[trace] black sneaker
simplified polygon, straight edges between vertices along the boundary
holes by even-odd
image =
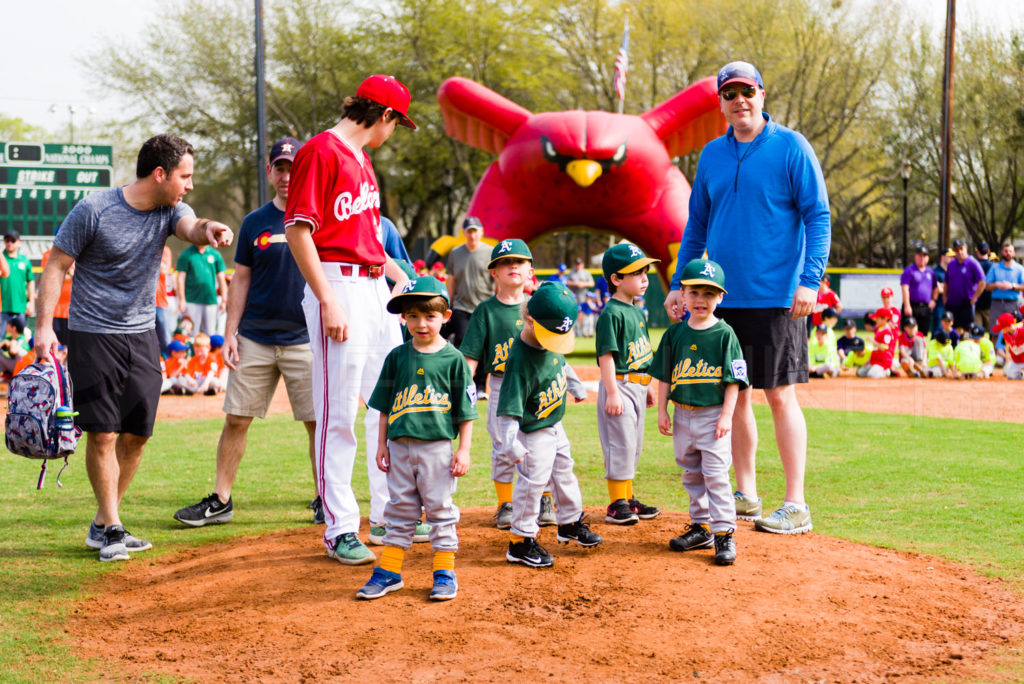
[[[584,517],[581,513],[580,519],[573,523],[558,526],[556,538],[558,542],[564,543],[575,542],[583,547],[592,547],[601,544],[603,540],[601,536],[591,530],[588,523],[584,521]]]
[[[704,548],[711,548],[715,543],[714,536],[706,525],[698,525],[690,523],[682,535],[672,539],[669,543],[670,548],[675,551],[686,551]]]
[[[714,560],[716,564],[725,566],[734,564],[736,557],[736,549],[734,537],[734,532],[731,530],[724,533],[715,533],[714,540],[715,555]]]
[[[104,562],[127,560],[130,558],[125,541],[127,534],[122,525],[107,525],[104,530],[104,538],[103,545],[99,551],[99,561]]]
[[[650,506],[642,503],[634,497],[628,501],[631,510],[640,520],[646,520],[655,518],[661,513],[660,509],[654,506]]]
[[[231,521],[233,517],[233,507],[231,498],[225,503],[221,503],[216,493],[212,493],[198,503],[178,510],[173,517],[180,522],[193,527],[199,527],[212,523],[225,523]]]
[[[618,499],[609,505],[606,511],[605,521],[610,524],[623,525],[632,525],[637,523],[639,519],[637,515],[632,509],[629,502],[624,499]]]
[[[319,495],[311,502],[310,507],[313,511],[313,524],[319,525],[321,524],[325,524],[325,517],[323,505],[321,497]]]
[[[507,561],[513,563],[518,563],[537,568],[544,567],[549,567],[553,565],[554,558],[537,542],[535,538],[525,538],[520,542],[510,542],[506,554]]]

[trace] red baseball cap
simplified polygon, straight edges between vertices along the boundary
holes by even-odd
[[[887,320],[892,320],[892,314],[890,310],[886,308],[879,308],[873,315],[876,320],[883,318]]]
[[[889,287],[883,287],[880,296],[885,297],[892,297],[893,295],[893,290]]]
[[[401,115],[399,123],[414,130],[417,129],[417,125],[409,118],[407,114],[411,98],[408,88],[393,76],[377,74],[366,78],[357,89],[356,96],[370,100],[390,108]]]
[[[1000,315],[997,320],[996,324],[993,328],[993,332],[1000,332],[1013,326],[1016,321],[1015,316],[1011,313],[1007,312]]]

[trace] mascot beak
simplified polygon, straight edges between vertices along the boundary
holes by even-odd
[[[586,159],[580,159],[567,163],[566,171],[571,178],[581,187],[589,187],[596,179],[602,175],[602,167],[598,162]]]

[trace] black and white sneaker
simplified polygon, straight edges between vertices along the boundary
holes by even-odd
[[[716,564],[726,566],[733,565],[736,559],[736,549],[733,529],[723,533],[715,533],[714,538],[715,555],[714,560]]]
[[[103,548],[105,527],[96,525],[94,521],[90,521],[90,528],[85,541],[86,546],[97,550]],[[128,552],[133,552],[144,551],[152,548],[152,544],[149,542],[136,537],[126,530],[124,542]]]
[[[309,507],[313,510],[313,524],[318,525],[325,524],[325,516],[322,498],[318,496],[311,502]]]
[[[603,538],[599,535],[591,530],[588,523],[584,521],[584,516],[582,513],[578,521],[572,523],[558,526],[556,538],[558,542],[564,543],[575,542],[581,546],[586,548],[596,546],[603,542]]]
[[[634,512],[627,500],[623,499],[617,499],[607,507],[605,521],[610,524],[623,525],[633,525],[637,523],[639,519],[638,515]]]
[[[707,525],[699,524],[688,524],[687,529],[683,534],[670,540],[669,545],[672,550],[677,551],[687,551],[704,548],[711,548],[714,544],[714,537]]]
[[[107,525],[104,531],[104,542],[102,547],[99,552],[99,561],[104,562],[126,560],[131,559],[125,542],[126,533],[122,525]]]
[[[196,504],[178,510],[173,517],[180,522],[193,527],[199,527],[213,523],[227,523],[233,519],[233,507],[231,498],[225,503],[221,503],[217,494],[213,493]]]
[[[553,565],[554,559],[534,538],[525,538],[520,542],[510,542],[506,554],[507,561],[513,563],[518,563],[537,568],[544,567],[549,567]]]
[[[655,518],[661,513],[660,509],[654,506],[647,505],[641,502],[634,497],[628,501],[631,510],[640,520],[647,520]]]

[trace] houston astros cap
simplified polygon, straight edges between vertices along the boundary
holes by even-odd
[[[923,245],[920,245],[916,250],[915,254],[929,255],[929,251],[927,247]]]
[[[293,161],[298,150],[302,144],[296,139],[292,137],[286,137],[275,142],[270,151],[268,164],[272,166],[278,161],[283,159],[289,161]]]
[[[865,347],[865,342],[863,338],[859,337],[855,337],[850,343],[850,347],[852,351],[857,352],[864,351]]]
[[[389,312],[397,314],[402,313],[403,300],[415,298],[427,299],[440,296],[449,301],[447,289],[443,283],[433,276],[421,276],[408,281],[400,292],[389,300],[386,308]]]
[[[622,242],[606,250],[602,259],[602,269],[605,277],[609,279],[612,274],[626,274],[633,273],[660,260],[647,257],[641,249],[635,245],[627,242]],[[565,266],[560,264],[560,270],[565,270]]]
[[[721,91],[723,87],[731,83],[741,83],[763,89],[763,83],[761,75],[755,66],[745,61],[735,61],[727,64],[719,70],[717,78],[717,90]]]
[[[838,319],[838,315],[834,308],[830,307],[826,307],[821,313],[822,319],[830,318],[834,318]]]
[[[463,222],[462,230],[483,230],[483,225],[480,219],[475,216],[467,216]]]
[[[684,267],[680,281],[680,285],[710,285],[719,289],[726,294],[724,272],[721,266],[715,262],[705,259],[693,259]]]
[[[914,327],[918,325],[916,318],[912,316],[906,316],[901,322],[901,326],[904,328]]]
[[[491,251],[491,259],[488,265],[488,269],[495,267],[498,261],[502,259],[523,259],[532,261],[532,254],[528,246],[523,240],[517,238],[501,240]]]
[[[962,239],[958,238],[953,241],[952,245],[953,249],[956,249],[960,247],[964,247],[966,246],[966,242]]]
[[[972,339],[980,339],[985,336],[985,331],[983,327],[977,324],[973,324],[970,329],[970,335]]]
[[[847,318],[844,323],[844,329],[857,329],[857,322],[851,318]]]
[[[941,344],[945,344],[946,342],[950,341],[950,337],[945,331],[941,329],[932,333],[932,339]]]
[[[411,98],[408,88],[393,76],[377,74],[366,78],[357,89],[356,96],[373,101],[390,108],[402,116],[398,121],[402,125],[414,130],[418,127],[408,116],[408,110]]]
[[[574,347],[574,333],[572,329],[578,313],[576,298],[561,283],[553,281],[544,281],[528,300],[527,309],[534,322],[534,333],[542,347],[555,353],[564,354],[571,352]]]

